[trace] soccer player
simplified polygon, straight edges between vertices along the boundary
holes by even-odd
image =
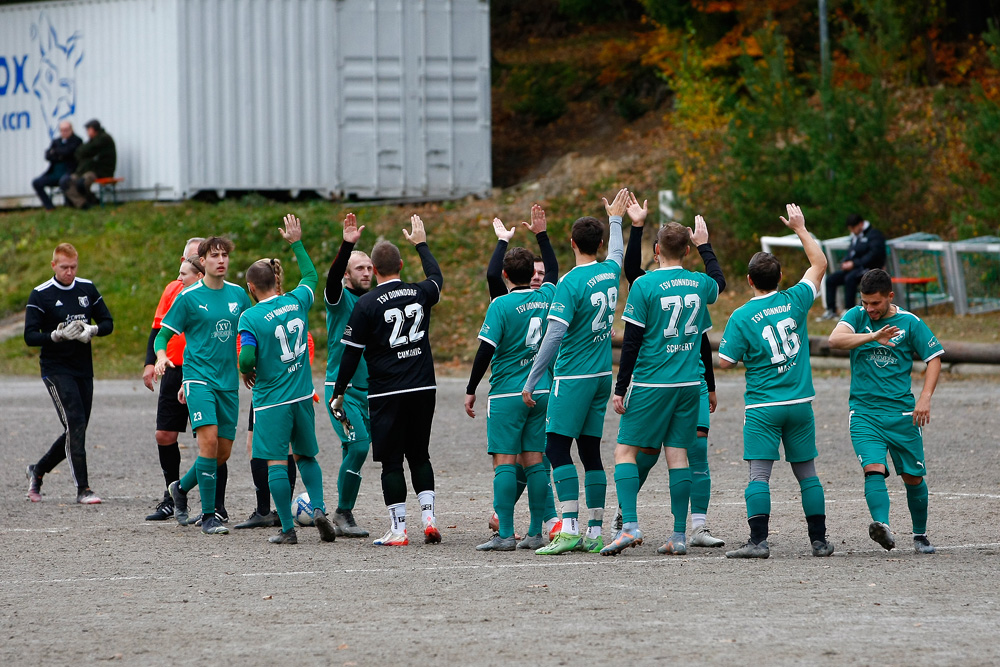
[[[548,282],[556,283],[558,279],[558,262],[544,226],[545,222],[544,209],[535,203],[531,210],[531,223],[522,223],[530,231],[536,234],[540,254],[533,257],[533,271],[529,287],[533,290],[538,290],[546,279],[546,262],[555,267]],[[494,228],[498,241],[487,268],[487,281],[491,301],[510,292],[508,285],[503,276],[503,264],[510,240],[516,229],[507,230],[499,220],[494,219]],[[551,480],[551,464],[543,452],[542,461],[546,474],[545,499],[542,513],[544,525],[544,535],[553,538],[561,528],[554,502],[554,496]],[[519,456],[515,466],[517,485],[515,504],[527,487],[524,459]],[[488,522],[488,528],[494,532],[499,532],[499,518],[494,510]],[[540,221],[542,228],[536,231],[536,221]]]
[[[889,526],[890,501],[885,480],[887,476],[886,455],[891,457],[895,471],[903,479],[912,525],[914,551],[930,555],[936,551],[927,538],[928,494],[922,435],[922,428],[930,422],[930,404],[941,370],[941,356],[945,351],[924,321],[893,304],[892,279],[882,268],[866,272],[860,282],[861,306],[847,311],[830,336],[830,348],[850,350],[851,365],[850,414],[849,426],[853,448],[863,469],[865,498],[872,518],[868,535],[888,551],[895,547],[895,541]],[[912,359],[916,355],[927,364],[923,388],[916,402],[911,389]]]
[[[562,528],[551,543],[535,551],[541,555],[553,555],[575,550],[597,553],[605,546],[601,533],[607,482],[600,451],[604,417],[611,391],[612,369],[611,340],[624,251],[621,224],[628,202],[628,190],[623,188],[610,204],[603,198],[610,225],[608,257],[604,262],[597,262],[597,253],[603,244],[604,225],[591,216],[578,218],[571,228],[571,239],[576,265],[559,282],[547,315],[548,327],[522,393],[522,401],[534,408],[533,392],[545,373],[551,359],[555,357],[553,385],[548,402],[546,432],[546,453],[553,466],[553,478],[562,511]],[[585,493],[589,514],[587,533],[581,537],[579,525],[579,477],[570,453],[573,439],[577,440],[577,450],[585,469]]]
[[[93,392],[92,336],[108,336],[113,330],[113,319],[100,293],[90,280],[76,277],[79,260],[77,250],[70,243],[61,243],[54,250],[51,265],[55,276],[33,289],[29,297],[25,314],[24,340],[27,345],[40,347],[40,367],[42,379],[51,397],[64,430],[38,462],[27,466],[29,485],[27,496],[31,502],[41,502],[42,478],[64,459],[68,458],[71,478],[77,489],[76,502],[80,504],[97,504],[103,501],[90,489],[85,448],[87,428],[91,412]]]
[[[765,558],[769,557],[768,526],[770,511],[769,480],[774,461],[779,459],[779,443],[783,444],[785,457],[799,483],[813,556],[831,556],[835,546],[826,540],[825,501],[823,488],[816,473],[815,423],[811,403],[814,397],[811,372],[806,318],[826,269],[826,257],[818,243],[806,229],[801,209],[791,203],[787,207],[788,219],[780,218],[800,239],[810,264],[801,281],[787,290],[777,291],[782,276],[780,262],[771,253],[759,252],[752,257],[748,266],[748,281],[755,297],[734,311],[727,324],[719,350],[720,368],[733,368],[741,359],[746,367],[744,437],[744,459],[749,463],[749,483],[745,491],[750,538],[741,548],[726,553],[726,558]]]
[[[227,534],[228,530],[216,514],[216,488],[218,468],[230,457],[239,411],[239,382],[236,352],[236,327],[240,314],[250,306],[250,301],[242,287],[224,280],[234,245],[229,239],[214,236],[200,242],[198,253],[205,270],[204,278],[180,292],[161,323],[162,327],[154,342],[157,359],[154,372],[160,378],[172,364],[166,353],[167,344],[175,334],[186,333],[183,394],[198,441],[199,455],[191,469],[168,487],[175,507],[175,517],[181,526],[189,523],[187,493],[196,486],[201,486],[202,532],[206,534]]]
[[[235,529],[246,529],[262,527],[277,527],[281,525],[277,512],[271,510],[271,494],[268,479],[268,459],[254,457],[252,447],[255,418],[254,404],[251,398],[248,421],[246,448],[256,497],[256,507],[246,520],[234,526]],[[283,270],[280,261],[270,263],[275,282],[274,288],[277,295],[283,295]],[[296,477],[296,467],[293,455],[289,453],[286,458],[290,494],[294,496]],[[306,335],[310,365],[313,361],[315,347],[311,332]],[[240,337],[237,336],[237,355],[241,354]],[[314,401],[319,401],[318,396],[314,396]],[[252,385],[247,386],[252,389]]]
[[[542,256],[548,258],[543,284],[536,290],[530,287],[534,271],[534,256],[527,249],[516,247],[508,250],[503,261],[503,275],[510,285],[510,293],[495,298],[489,307],[479,335],[481,343],[473,365],[465,399],[465,409],[470,418],[475,418],[476,388],[492,363],[487,413],[488,453],[492,454],[494,467],[494,506],[498,521],[497,535],[476,548],[481,551],[511,551],[515,548],[536,550],[548,543],[542,533],[548,483],[542,452],[545,446],[545,421],[551,377],[543,377],[536,388],[536,404],[529,408],[522,402],[520,393],[544,332],[546,314],[553,295],[559,267],[546,236],[539,239]],[[519,463],[525,477],[530,511],[530,521],[527,536],[519,542],[515,538],[513,524],[518,489],[517,468]],[[523,223],[539,237],[545,232],[545,214],[539,205],[532,207],[532,224]],[[493,225],[499,230],[504,224],[496,218]],[[509,242],[515,227],[504,235]]]
[[[713,536],[706,523],[711,491],[711,480],[708,462],[708,436],[710,425],[710,415],[716,410],[717,402],[711,343],[706,332],[702,334],[700,349],[699,372],[701,376],[696,438],[694,446],[688,450],[687,456],[691,472],[690,501],[692,532],[688,541],[688,546],[713,547],[722,547],[726,542]],[[623,271],[630,286],[646,272],[641,268],[642,238],[645,220],[648,214],[647,201],[639,205],[634,193],[630,193],[630,202],[627,211],[632,222],[630,237],[625,251]],[[718,284],[720,293],[725,290],[726,282],[710,244],[706,242],[696,247],[709,273]],[[659,458],[659,449],[639,449],[636,455],[640,491],[646,480],[649,472]],[[614,526],[618,532],[622,527],[622,514],[620,505]]]
[[[277,287],[278,259],[257,260],[246,272],[248,288],[257,304],[241,315],[239,323],[241,346],[238,365],[246,383],[252,387],[255,417],[253,444],[253,457],[268,461],[268,484],[281,524],[280,533],[269,538],[270,542],[280,544],[298,544],[293,521],[287,457],[289,445],[312,504],[314,522],[323,541],[335,541],[336,531],[325,510],[321,468],[315,457],[319,452],[316,438],[311,369],[308,353],[308,311],[313,303],[318,274],[301,241],[301,224],[294,215],[285,215],[285,228],[279,230],[284,239],[290,243],[302,273],[299,285],[291,292],[279,294]]]
[[[369,532],[357,525],[353,512],[362,481],[361,469],[365,462],[371,445],[371,431],[368,406],[368,370],[363,356],[359,361],[358,366],[345,392],[344,410],[351,427],[347,428],[328,411],[345,346],[342,342],[344,330],[358,300],[371,288],[373,272],[372,262],[367,253],[354,249],[365,226],[358,227],[355,213],[348,213],[344,221],[343,241],[329,270],[325,288],[326,317],[328,336],[325,401],[332,425],[342,444],[342,461],[338,476],[338,503],[332,519],[339,535],[359,538],[368,537]]]
[[[181,457],[178,442],[179,433],[186,431],[188,420],[187,408],[177,399],[182,386],[184,335],[173,337],[168,345],[167,355],[175,366],[167,369],[162,379],[158,398],[155,437],[160,465],[165,482],[162,500],[151,514],[144,518],[148,521],[164,521],[174,516],[174,506],[168,490],[169,485],[180,477]],[[203,238],[191,238],[186,242],[177,279],[171,282],[165,287],[155,312],[147,347],[144,371],[142,377],[144,384],[150,391],[154,391],[156,357],[153,343],[161,328],[161,322],[179,292],[203,277],[203,268],[198,262],[198,247]]]
[[[696,216],[694,231],[672,221],[659,230],[655,247],[659,269],[640,277],[632,284],[623,315],[626,323],[618,377],[612,400],[615,411],[621,415],[617,446],[615,450],[615,483],[623,517],[622,531],[601,551],[601,555],[616,555],[625,549],[643,543],[643,533],[639,527],[636,506],[640,480],[636,458],[641,448],[658,452],[665,447],[674,527],[672,536],[658,549],[659,553],[682,555],[687,553],[686,522],[692,484],[688,453],[696,444],[701,385],[705,373],[699,368],[702,335],[712,326],[707,307],[718,299],[720,284],[707,274],[684,270],[682,263],[690,250],[690,242],[699,248],[708,244],[707,226],[702,216]],[[721,279],[722,272],[709,247],[705,269]]]
[[[373,247],[371,261],[379,284],[358,300],[345,328],[343,339],[345,346],[330,406],[334,416],[344,414],[345,394],[363,355],[369,372],[369,405],[373,459],[382,463],[382,489],[391,524],[385,535],[372,543],[378,546],[402,546],[409,543],[406,528],[406,487],[402,464],[405,458],[410,470],[411,481],[420,505],[425,543],[439,543],[441,539],[434,512],[434,476],[429,454],[429,443],[436,397],[436,381],[428,332],[431,308],[440,301],[444,278],[427,245],[424,224],[418,215],[412,215],[411,231],[403,230],[404,237],[416,247],[426,279],[417,283],[404,283],[399,279],[403,263],[397,247],[389,241],[381,241]]]

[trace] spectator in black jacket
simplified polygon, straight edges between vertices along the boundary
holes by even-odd
[[[838,315],[836,307],[836,293],[839,286],[844,285],[844,309],[849,310],[855,306],[857,289],[862,276],[869,270],[877,268],[884,268],[886,261],[886,242],[883,234],[872,227],[870,223],[858,214],[854,213],[847,216],[846,224],[851,234],[850,247],[840,266],[840,270],[834,272],[826,277],[826,311],[820,319],[836,319]]]
[[[77,208],[86,209],[97,202],[90,189],[96,179],[113,177],[116,166],[116,143],[95,118],[85,124],[89,140],[79,147],[75,155],[77,165],[73,173],[65,176],[60,180],[59,184],[68,202]]]
[[[54,206],[45,188],[59,185],[60,179],[64,176],[73,173],[77,165],[75,153],[82,143],[81,138],[74,133],[70,122],[64,120],[59,125],[60,136],[52,141],[50,146],[45,153],[45,159],[49,162],[49,166],[45,173],[32,181],[32,185],[46,210],[53,210]]]

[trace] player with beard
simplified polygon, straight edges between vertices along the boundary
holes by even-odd
[[[885,480],[888,475],[886,455],[891,457],[895,471],[903,480],[912,522],[913,546],[916,553],[931,554],[936,551],[927,538],[928,494],[922,435],[922,428],[930,422],[930,404],[941,370],[941,356],[945,351],[924,321],[893,304],[892,278],[883,269],[873,269],[864,274],[860,281],[861,305],[846,312],[830,336],[830,348],[850,350],[851,358],[850,418],[849,427],[853,447],[864,472],[864,493],[872,518],[868,535],[888,551],[896,546],[889,524],[890,501]],[[924,385],[916,402],[911,387],[911,373],[914,355],[927,363]]]
[[[363,538],[370,533],[357,525],[353,512],[362,480],[361,469],[365,462],[371,445],[371,432],[368,404],[368,368],[363,356],[359,361],[358,366],[345,391],[344,409],[350,428],[334,417],[329,408],[345,348],[342,340],[347,323],[359,299],[372,287],[373,269],[371,259],[363,252],[355,249],[365,226],[358,227],[355,213],[348,213],[344,221],[343,241],[328,272],[325,289],[326,317],[328,337],[325,401],[332,425],[342,443],[342,461],[337,479],[338,495],[337,509],[331,517],[339,536]]]
[[[410,231],[403,229],[404,238],[414,245],[420,257],[426,279],[417,283],[404,283],[399,279],[403,264],[397,246],[382,240],[373,247],[371,261],[379,284],[358,300],[344,330],[344,350],[330,404],[331,412],[349,428],[354,427],[344,415],[345,394],[363,355],[368,367],[369,403],[373,459],[382,463],[382,489],[391,524],[385,535],[372,543],[378,546],[402,546],[409,543],[406,528],[406,486],[402,463],[407,462],[420,507],[425,543],[439,543],[441,539],[434,512],[434,474],[429,455],[430,436],[436,399],[436,381],[428,331],[432,306],[440,302],[443,279],[439,266],[428,248],[423,222],[418,215],[412,215]]]

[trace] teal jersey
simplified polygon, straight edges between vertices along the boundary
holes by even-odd
[[[509,395],[520,395],[525,384],[546,328],[546,316],[556,289],[553,283],[545,283],[536,290],[518,289],[497,298],[491,302],[478,338],[494,346],[495,350],[491,363],[490,396]],[[536,386],[534,391],[547,390],[551,387],[551,376],[547,371]]]
[[[336,304],[326,303],[326,320],[328,336],[327,364],[326,373],[326,384],[332,385],[336,383],[337,376],[345,347],[342,341],[344,331],[359,297],[345,287],[341,291],[341,296]],[[368,370],[366,360],[362,357],[349,386],[366,393],[368,389]]]
[[[548,319],[563,322],[568,327],[559,348],[554,368],[554,378],[577,377],[591,377],[612,374],[611,337],[618,297],[621,267],[615,261],[607,260],[574,267],[559,280],[548,315]]]
[[[888,347],[875,342],[870,342],[853,349],[850,354],[851,366],[850,409],[872,413],[888,414],[910,412],[914,411],[915,401],[911,386],[911,374],[914,356],[926,362],[944,353],[944,349],[926,324],[914,314],[897,307],[897,313],[891,317],[873,321],[861,305],[846,312],[840,322],[856,333],[872,333],[888,325],[899,327],[900,333],[890,341],[894,346]]]
[[[814,396],[810,363],[808,335],[806,322],[809,310],[818,293],[815,285],[804,279],[789,289],[755,297],[734,311],[727,324],[719,349],[719,357],[733,363],[742,361],[746,367],[745,403],[747,408],[790,404],[811,401]]]
[[[633,384],[640,386],[679,386],[700,384],[705,373],[701,361],[701,334],[712,327],[707,307],[718,299],[719,290],[716,281],[704,273],[688,271],[679,266],[660,269],[647,273],[635,280],[630,290],[622,319],[643,329],[643,336],[632,377]]]
[[[250,333],[256,341],[256,379],[252,390],[254,410],[311,399],[314,393],[308,350],[308,311],[314,301],[314,294],[308,285],[300,285],[290,292],[263,300],[243,314],[239,323],[239,333]],[[243,345],[252,344],[244,338]]]
[[[239,380],[236,347],[237,325],[241,314],[251,307],[250,299],[242,287],[226,281],[221,289],[212,289],[199,281],[180,292],[160,324],[176,334],[184,333],[186,340],[184,356],[184,382],[194,381],[219,390],[239,390]]]

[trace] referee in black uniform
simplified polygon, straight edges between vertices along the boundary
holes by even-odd
[[[369,373],[369,404],[373,459],[382,463],[382,488],[391,523],[386,535],[374,541],[375,546],[400,546],[408,544],[405,515],[406,489],[403,467],[404,458],[409,465],[412,484],[420,502],[425,543],[437,543],[441,538],[434,515],[434,474],[429,458],[429,443],[436,397],[436,381],[429,337],[430,309],[440,301],[443,278],[439,266],[428,248],[423,224],[418,215],[411,216],[412,231],[403,230],[404,237],[416,247],[426,279],[418,283],[403,283],[399,277],[403,263],[397,247],[386,240],[374,245],[370,258],[379,284],[359,299],[346,326],[342,340],[346,345],[330,406],[336,415],[342,406],[344,393],[364,353]]]
[[[29,483],[28,498],[33,502],[41,502],[42,477],[64,459],[69,459],[71,477],[77,488],[77,502],[81,504],[95,504],[103,502],[89,487],[85,445],[86,431],[90,416],[93,393],[93,367],[90,341],[92,337],[109,335],[113,329],[112,317],[101,295],[91,281],[76,277],[79,255],[72,245],[63,243],[55,248],[51,264],[55,276],[33,289],[26,308],[24,340],[28,346],[41,346],[40,361],[42,379],[51,396],[64,430],[38,462],[27,467]]]

